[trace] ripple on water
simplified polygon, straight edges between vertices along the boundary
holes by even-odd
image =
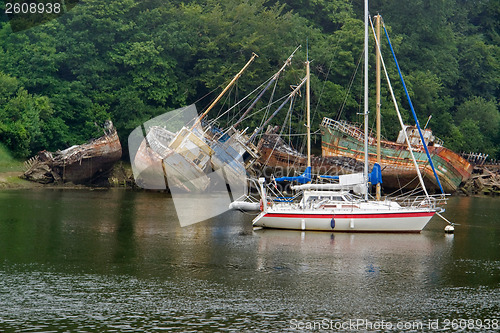
[[[498,317],[500,313],[499,304],[500,292],[493,288],[455,288],[436,290],[419,290],[420,294],[410,287],[407,293],[401,290],[388,295],[371,293],[367,290],[337,293],[339,287],[333,285],[334,290],[328,290],[326,285],[323,291],[296,283],[296,288],[282,286],[260,289],[256,283],[232,287],[219,283],[196,279],[140,279],[129,276],[87,274],[82,276],[42,271],[1,273],[0,327],[7,330],[16,330],[44,332],[65,330],[74,331],[98,331],[102,330],[122,332],[143,331],[205,331],[244,330],[249,331],[292,330],[289,324],[291,319],[301,318],[305,320],[364,318],[403,320],[410,318],[459,317],[471,318],[482,317],[486,314]]]
[[[247,331],[256,332],[293,331],[290,320],[332,320],[336,322],[355,319],[402,321],[452,318],[500,318],[500,273],[496,229],[486,235],[483,228],[459,229],[452,237],[444,236],[441,228],[414,235],[307,233],[263,230],[252,231],[250,222],[236,213],[186,228],[176,227],[165,218],[165,196],[139,192],[110,192],[90,193],[63,191],[59,192],[21,193],[0,197],[0,213],[13,202],[19,211],[8,210],[7,221],[0,219],[0,331],[48,332],[53,331],[89,332],[190,331],[194,332]],[[472,207],[467,209],[469,224],[493,225],[493,220],[475,220]],[[477,211],[485,210],[480,201]],[[29,210],[35,201],[37,210]]]

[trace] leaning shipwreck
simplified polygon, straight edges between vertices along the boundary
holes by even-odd
[[[179,189],[186,192],[202,192],[206,190],[212,185],[223,182],[228,185],[241,183],[246,174],[246,169],[250,167],[258,157],[259,153],[246,134],[246,130],[241,131],[236,129],[237,124],[225,129],[218,128],[214,122],[206,121],[205,117],[257,56],[253,54],[251,58],[226,87],[199,117],[194,104],[172,111],[148,121],[147,126],[136,128],[129,138],[129,149],[135,180],[139,186],[149,189]]]
[[[256,163],[255,170],[259,173],[265,175],[275,174],[277,177],[295,175],[304,172],[307,166],[307,156],[303,154],[286,142],[278,133],[280,127],[274,126],[267,129],[258,143],[257,148],[260,153],[260,157]],[[342,156],[319,156],[311,155],[311,165],[313,174],[334,175],[361,171],[363,167],[363,163],[358,161],[354,158]]]
[[[363,132],[357,125],[344,121],[336,121],[325,117],[320,127],[322,136],[322,156],[311,156],[311,164],[313,173],[335,175],[356,172],[362,169],[364,156],[363,151]],[[307,161],[306,156],[287,144],[278,133],[279,127],[268,129],[259,142],[257,148],[261,154],[257,166],[264,175],[273,173],[282,176],[300,174],[305,170]],[[417,175],[408,148],[404,141],[404,136],[401,131],[398,140],[394,141],[383,140],[381,152],[381,166],[385,189],[395,189],[406,185],[410,189],[416,188],[418,182]],[[424,134],[424,139],[428,147],[442,185],[445,191],[451,193],[456,191],[460,185],[469,179],[473,171],[473,165],[460,155],[444,147],[442,141],[433,136],[430,129],[425,129]],[[439,187],[435,180],[425,152],[416,129],[412,126],[406,126],[406,131],[413,147],[414,153],[420,170],[424,176],[424,181],[428,189],[438,191]],[[371,167],[376,161],[376,141],[375,137],[368,137],[369,161]]]
[[[398,188],[406,183],[412,189],[418,182],[409,150],[405,142],[403,130],[401,129],[397,141],[381,140],[381,165],[384,187],[391,188]],[[354,159],[361,162],[364,158],[362,153],[364,143],[362,130],[354,124],[346,121],[338,121],[325,117],[320,126],[322,137],[322,156],[341,156]],[[461,183],[469,179],[474,167],[465,159],[456,153],[444,147],[442,141],[435,137],[430,129],[423,130],[424,141],[427,145],[441,183],[445,191],[451,193],[456,191]],[[428,189],[438,190],[439,188],[434,177],[419,135],[415,127],[406,125],[405,131],[413,147],[416,160],[419,168],[424,176],[424,180]],[[369,159],[370,166],[376,163],[376,137],[368,137]]]
[[[248,142],[248,138],[244,131],[238,131],[232,127],[223,133],[219,128],[202,122],[191,128],[185,126],[176,132],[172,132],[161,126],[151,126],[145,137],[140,143],[137,150],[131,153],[134,176],[137,183],[140,187],[151,189],[166,189],[165,179],[168,179],[168,189],[174,187],[186,192],[203,192],[209,187],[213,180],[210,176],[214,171],[224,170],[224,181],[229,184],[240,182],[242,177],[259,156],[257,149],[254,145]]]
[[[46,184],[53,183],[70,182],[76,184],[83,184],[92,183],[96,178],[110,170],[114,164],[122,157],[122,150],[119,138],[112,122],[108,120],[104,126],[104,135],[85,144],[73,146],[61,151],[51,152],[44,150],[25,162],[25,167],[24,178],[33,181]]]

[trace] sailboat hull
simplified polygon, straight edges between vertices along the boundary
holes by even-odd
[[[414,210],[416,211],[394,212],[373,212],[347,213],[304,211],[299,213],[293,212],[275,212],[271,211],[263,212],[255,219],[253,225],[257,227],[300,230],[332,231],[339,232],[394,232],[419,233],[428,223],[435,213],[435,210]]]

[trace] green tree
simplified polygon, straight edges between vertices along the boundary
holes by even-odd
[[[312,22],[316,26],[322,29],[323,32],[327,33],[331,33],[341,28],[348,19],[352,18],[354,14],[352,6],[352,1],[342,0],[288,0],[280,2],[285,4],[285,9],[293,11]]]
[[[498,143],[500,126],[500,113],[495,102],[486,100],[481,97],[476,97],[466,101],[457,108],[456,118],[456,122],[460,124],[459,127],[464,130],[463,134],[465,139],[463,150],[475,148],[474,151],[488,153],[493,156],[498,152],[497,143]],[[479,133],[471,133],[475,130]]]
[[[210,101],[256,51],[259,56],[232,90],[232,99],[245,95],[270,77],[299,44],[303,46],[276,85],[275,96],[282,96],[305,75],[303,63],[308,52],[312,70],[312,100],[315,129],[324,115],[357,121],[362,102],[362,67],[359,63],[363,48],[362,2],[343,0],[228,1],[202,0],[175,1],[153,0],[87,0],[59,18],[25,31],[13,33],[9,24],[0,21],[0,71],[10,76],[0,76],[0,98],[3,138],[26,143],[23,154],[36,148],[33,142],[58,148],[81,143],[102,132],[95,126],[109,117],[113,120],[122,139],[126,138],[131,130],[145,121],[174,108],[197,102],[200,109],[208,105]],[[459,149],[471,144],[468,139],[485,132],[481,110],[499,103],[499,2],[491,0],[478,1],[452,0],[383,1],[372,0],[369,9],[383,15],[421,123],[433,115],[429,126],[450,145]],[[383,87],[382,113],[387,137],[394,138],[399,127],[387,89]],[[386,62],[406,122],[410,122],[408,105],[387,49],[383,47]],[[479,148],[493,152],[500,139],[497,134],[483,137]],[[303,102],[297,99],[293,122],[298,131],[302,131]],[[461,114],[467,107],[474,122],[465,122]],[[253,127],[260,123],[260,114],[243,125]],[[282,112],[272,123],[282,125],[286,112]],[[256,108],[263,107],[270,92]],[[371,98],[370,110],[376,109]],[[14,114],[26,113],[25,118]],[[375,87],[371,77],[370,88]]]
[[[453,99],[446,95],[445,90],[438,76],[430,71],[415,71],[405,77],[405,79],[408,83],[407,85],[410,92],[410,96],[418,114],[420,122],[424,122],[430,116],[446,112],[453,106]],[[404,105],[407,105],[405,96],[401,96]]]
[[[4,74],[0,73],[0,89],[4,94],[5,97],[0,100],[0,141],[6,144],[9,149],[18,157],[26,157],[40,149],[48,146],[48,141],[43,130],[46,129],[45,123],[51,116],[53,112],[49,99],[45,96],[36,96],[29,94],[24,88],[20,87],[17,80]]]
[[[481,96],[488,99],[498,98],[500,83],[500,46],[488,44],[483,41],[484,37],[480,35],[474,35],[463,38],[459,46],[459,61],[461,76],[457,83],[457,93],[461,102],[475,96]]]
[[[479,152],[479,151],[483,152],[485,147],[484,136],[481,134],[480,129],[478,122],[471,119],[466,119],[459,124],[459,129],[464,139],[461,151],[462,150],[468,152]]]

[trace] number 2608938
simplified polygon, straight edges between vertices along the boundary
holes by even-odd
[[[53,14],[51,13],[57,14],[61,13],[62,7],[60,3],[27,3],[29,2],[23,3],[8,3],[8,1],[5,5],[5,13],[8,14]]]

